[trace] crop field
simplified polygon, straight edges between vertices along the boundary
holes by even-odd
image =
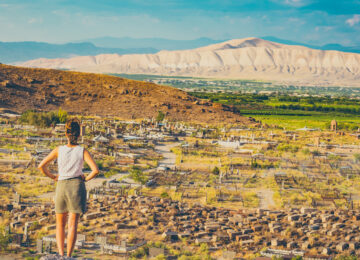
[[[197,97],[226,105],[233,105],[237,107],[242,115],[252,117],[269,126],[291,130],[305,127],[314,128],[318,128],[322,130],[329,129],[331,120],[337,120],[339,130],[358,130],[360,123],[360,89],[349,87],[327,87],[293,86],[283,85],[271,82],[267,82],[251,80],[235,80],[213,79],[186,77],[178,77],[154,75],[132,74],[111,74],[113,75],[131,79],[152,82],[158,84],[172,86],[186,91],[190,94]]]
[[[151,82],[162,85],[175,87],[186,91],[197,92],[233,93],[269,94],[270,93],[306,95],[324,95],[335,97],[347,96],[348,97],[360,97],[360,88],[350,86],[346,87],[334,86],[313,86],[291,85],[275,82],[256,80],[223,79],[211,78],[184,77],[180,76],[149,75],[143,74],[109,74],[111,75],[135,80]]]
[[[210,93],[190,92],[194,96],[227,105],[233,105],[237,107],[243,115],[250,116],[268,125],[280,127],[287,129],[295,129],[304,127],[325,129],[329,129],[331,120],[338,120],[338,129],[357,130],[360,124],[360,99],[336,97],[331,98],[326,96],[322,97],[314,97],[312,96],[300,97],[285,95],[265,95],[251,94],[221,93]]]

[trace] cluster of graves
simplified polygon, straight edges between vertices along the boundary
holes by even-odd
[[[230,252],[235,252],[240,258],[244,253],[259,252],[264,248],[268,248],[267,256],[272,252],[285,252],[306,257],[331,257],[337,255],[360,255],[360,212],[351,210],[319,210],[311,208],[292,209],[277,211],[259,209],[255,210],[234,210],[183,203],[169,199],[153,197],[118,195],[109,195],[105,192],[97,193],[96,197],[89,200],[88,211],[82,218],[81,223],[86,227],[91,225],[91,239],[87,239],[88,234],[82,232],[78,237],[75,247],[90,250],[100,250],[105,254],[127,254],[146,244],[145,233],[152,232],[171,244],[185,243],[197,245],[207,243],[210,251],[225,249]],[[23,205],[14,203],[12,207],[8,205],[11,215],[10,231],[13,235],[13,242],[24,248],[35,244],[39,253],[50,252],[55,245],[55,239],[54,235],[45,236],[36,242],[29,239],[38,229],[44,228],[51,233],[55,233],[54,212],[51,205]],[[135,231],[138,236],[135,242],[121,241],[116,244],[107,242],[107,237]]]
[[[208,244],[210,251],[224,250],[224,258],[242,257],[247,253],[261,252],[264,257],[276,256],[281,257],[300,256],[311,259],[329,258],[338,255],[360,255],[360,213],[351,193],[346,194],[334,186],[338,180],[351,180],[360,175],[360,169],[354,162],[352,155],[360,152],[360,146],[353,144],[338,144],[330,138],[337,135],[336,126],[332,124],[334,133],[323,133],[311,138],[304,134],[314,129],[305,128],[294,131],[269,131],[265,129],[251,129],[235,128],[219,130],[201,126],[193,127],[182,123],[165,121],[160,123],[153,119],[145,120],[139,122],[110,119],[85,119],[81,130],[82,134],[81,144],[91,149],[96,160],[110,156],[115,167],[136,165],[140,159],[148,157],[153,150],[148,148],[164,141],[175,142],[187,137],[196,138],[197,143],[183,143],[181,147],[181,157],[201,149],[198,142],[210,144],[209,153],[215,151],[228,152],[229,162],[225,165],[219,160],[220,171],[216,179],[211,185],[217,189],[217,202],[228,201],[243,201],[240,189],[250,183],[257,183],[265,173],[272,176],[280,191],[310,191],[321,195],[320,201],[313,201],[310,208],[289,208],[284,210],[250,209],[234,210],[205,206],[196,203],[202,195],[198,187],[207,187],[212,168],[203,173],[203,180],[191,180],[191,169],[181,169],[182,157],[179,164],[173,170],[161,165],[148,171],[149,182],[144,186],[153,187],[160,185],[174,187],[176,192],[182,193],[180,202],[148,196],[141,196],[142,185],[126,180],[107,180],[106,185],[89,191],[89,209],[82,219],[83,227],[95,226],[91,232],[85,231],[80,234],[76,243],[77,248],[95,252],[99,250],[104,254],[128,255],[149,241],[147,234],[154,234],[154,239],[162,239],[175,246]],[[38,253],[49,253],[54,251],[55,244],[55,217],[52,203],[22,202],[20,196],[16,193],[14,202],[0,206],[3,212],[10,212],[11,220],[7,230],[12,234],[12,243],[17,246],[27,248],[36,246]],[[0,152],[4,157],[0,163],[15,168],[19,165],[25,169],[36,165],[50,152],[49,143],[65,143],[64,132],[64,125],[59,124],[54,128],[46,131],[27,126],[6,124],[0,127],[35,132],[39,136],[13,136],[1,133],[1,137],[12,142],[26,142],[23,153],[29,153],[31,160],[20,160],[17,156],[21,151],[1,148]],[[257,151],[275,150],[278,145],[304,140],[304,146],[316,151],[308,161],[302,161],[295,157],[282,157],[274,155],[265,155]],[[135,241],[120,240],[116,244],[112,238],[128,232],[136,233],[139,237]],[[50,234],[39,239],[33,238],[41,229]],[[153,248],[152,254],[171,254],[167,251]],[[346,202],[343,208],[333,208],[340,199]],[[287,174],[287,170],[298,170],[302,175]],[[231,162],[234,157],[242,158],[241,164]],[[135,196],[128,196],[127,189],[135,189]],[[262,170],[256,166],[267,163],[270,167]],[[237,192],[230,195],[225,193],[228,189]],[[315,187],[314,183],[321,184],[321,190]],[[242,174],[247,170],[251,174]],[[276,164],[281,166],[274,170]]]

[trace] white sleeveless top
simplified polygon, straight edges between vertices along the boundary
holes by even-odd
[[[81,175],[83,174],[82,170],[83,168],[84,158],[83,156],[84,152],[84,148],[78,145],[74,147],[69,147],[65,145],[61,146],[59,146],[58,153],[58,171],[59,175],[58,180],[63,180],[76,177]]]

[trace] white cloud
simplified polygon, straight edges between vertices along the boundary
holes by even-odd
[[[327,32],[334,29],[334,27],[332,26],[316,26],[315,29],[316,32],[321,32],[319,31]]]
[[[306,5],[310,3],[312,1],[306,0],[286,0],[283,2],[287,5],[289,5],[295,7],[301,7]]]
[[[41,23],[43,22],[43,19],[41,18],[31,18],[27,20],[28,24]]]
[[[353,14],[353,17],[346,20],[346,24],[347,24],[352,27],[360,22],[360,16],[359,14],[355,14],[354,16]]]
[[[288,22],[291,23],[293,23],[299,25],[304,25],[305,23],[305,21],[301,19],[294,17],[290,17],[289,19],[288,17]]]

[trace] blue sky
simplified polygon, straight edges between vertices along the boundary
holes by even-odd
[[[330,43],[339,43],[345,45],[360,45],[360,0],[229,0],[90,0],[0,0],[0,41],[43,41],[57,43],[76,41],[103,36],[145,38],[159,37],[173,39],[192,39],[203,37],[218,39],[271,36],[300,42],[320,45]]]

